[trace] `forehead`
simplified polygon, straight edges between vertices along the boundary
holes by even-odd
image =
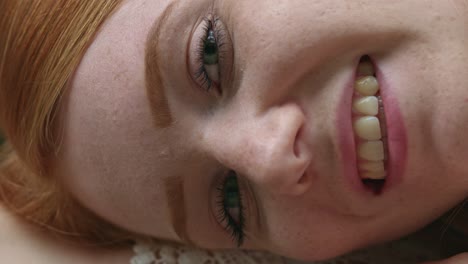
[[[80,201],[103,217],[114,220],[118,224],[129,228],[140,227],[144,230],[155,230],[155,223],[167,233],[158,233],[157,236],[171,238],[169,224],[163,212],[166,204],[164,190],[163,177],[172,176],[165,173],[174,169],[174,151],[169,143],[174,140],[170,129],[155,129],[146,90],[145,77],[145,52],[146,40],[153,24],[170,1],[161,1],[127,0],[105,23],[84,56],[75,74],[64,100],[63,123],[63,143],[57,167],[59,175],[70,190]],[[141,212],[146,212],[147,217],[141,217]],[[144,205],[154,206],[150,211]]]
[[[153,23],[160,15],[163,1],[150,1],[138,0],[136,1],[124,1],[122,6],[103,26],[83,58],[75,74],[69,91],[67,103],[69,124],[85,134],[91,133],[88,142],[99,142],[99,144],[114,144],[116,140],[121,140],[119,146],[127,145],[129,141],[138,144],[143,151],[141,144],[152,145],[157,142],[161,153],[166,153],[161,140],[167,134],[160,130],[157,137],[150,135],[155,133],[155,128],[152,124],[151,119],[145,81],[145,49],[146,39]],[[81,133],[69,131],[76,134],[75,139],[81,138]],[[74,118],[80,121],[74,123]]]

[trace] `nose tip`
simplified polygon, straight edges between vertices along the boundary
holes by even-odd
[[[298,157],[290,158],[284,157],[282,161],[277,158],[272,157],[267,161],[263,162],[256,165],[257,171],[250,176],[259,186],[276,194],[297,196],[302,194],[310,188],[311,182],[311,176],[308,172],[308,168],[310,164],[306,159]]]
[[[277,194],[290,195],[299,195],[307,191],[311,184],[311,177],[309,168],[311,164],[311,156],[307,148],[304,135],[305,117],[301,109],[294,104],[280,106],[266,114],[259,120],[260,125],[254,136],[249,136],[247,140],[246,150],[243,160],[240,164],[240,170],[246,174],[252,181],[261,187]]]

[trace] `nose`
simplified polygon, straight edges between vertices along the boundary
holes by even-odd
[[[237,119],[232,119],[224,125],[225,133],[215,133],[225,135],[223,139],[219,140],[214,148],[218,159],[228,167],[234,170],[240,175],[259,187],[275,194],[294,195],[299,195],[307,191],[310,186],[311,178],[307,173],[309,165],[311,165],[311,158],[303,133],[305,122],[304,113],[298,105],[293,103],[289,103],[280,106],[276,106],[256,115],[248,116],[242,115]]]

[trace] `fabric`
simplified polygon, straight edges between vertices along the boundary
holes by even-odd
[[[130,260],[130,264],[215,264],[286,264],[283,258],[262,252],[257,252],[237,250],[223,251],[216,251],[202,250],[179,246],[159,244],[153,244],[137,243],[134,247],[135,256]]]
[[[237,250],[225,251],[212,251],[196,249],[180,246],[172,246],[161,244],[148,244],[140,243],[134,247],[135,257],[131,260],[131,264],[196,264],[200,263],[205,264],[261,264],[265,263],[274,264],[415,264],[443,258],[444,244],[453,247],[453,244],[445,238],[441,237],[440,226],[434,226],[397,241],[392,242],[357,251],[331,260],[314,262],[304,262],[287,259],[264,252],[254,252]]]
[[[256,252],[236,250],[226,251],[211,251],[164,245],[160,244],[137,244],[134,248],[136,256],[131,260],[130,264],[216,264],[261,264],[265,263],[272,264],[376,264],[415,264],[434,259],[437,259],[438,254],[423,245],[418,246],[408,241],[399,241],[355,252],[332,260],[315,262],[305,262],[290,260],[264,252]]]

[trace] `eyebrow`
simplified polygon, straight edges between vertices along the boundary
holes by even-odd
[[[166,128],[172,125],[173,120],[163,84],[163,77],[161,74],[161,56],[159,56],[161,35],[163,29],[167,23],[178,1],[176,0],[167,6],[160,17],[152,26],[146,42],[145,55],[145,76],[147,95],[151,108],[153,119],[156,127],[162,128]]]
[[[159,56],[161,35],[162,31],[168,22],[179,0],[175,0],[166,7],[159,19],[153,24],[147,39],[145,59],[146,69],[146,86],[148,98],[150,102],[153,117],[156,127],[163,128],[169,127],[173,122],[163,84],[163,79],[161,73],[160,65],[161,57]],[[187,232],[186,210],[184,190],[184,179],[180,176],[176,175],[164,179],[165,191],[170,220],[174,231],[181,241],[190,245],[194,245]]]
[[[186,209],[184,190],[184,181],[182,177],[178,176],[172,176],[164,179],[165,190],[168,203],[169,213],[170,211],[170,217],[174,232],[175,232],[181,241],[189,245],[195,245],[189,237],[187,232]]]

